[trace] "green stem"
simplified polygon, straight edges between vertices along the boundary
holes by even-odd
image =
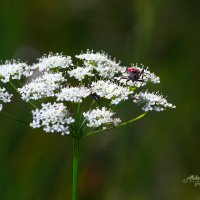
[[[80,129],[79,129],[81,132],[82,126],[83,128],[86,122],[87,118],[84,118],[81,125],[80,124]],[[89,112],[91,110],[93,106],[96,102],[97,101],[93,100],[89,108]]]
[[[13,119],[17,121],[25,124],[29,124],[29,123],[17,117],[5,112],[1,111],[0,113],[3,114],[3,115]]]
[[[81,111],[81,106],[79,102],[77,106],[77,111],[75,119],[74,130],[75,137],[77,137],[79,134],[80,121],[81,119],[80,120],[81,116],[81,113],[80,115]]]
[[[37,109],[37,106],[30,101],[28,102],[33,108]]]
[[[79,164],[80,151],[79,148],[80,142],[78,138],[73,138],[73,187],[72,196],[72,200],[78,200],[78,180]]]
[[[122,123],[116,126],[113,126],[104,130],[100,130],[89,132],[89,133],[84,135],[84,137],[90,135],[94,135],[104,131],[110,130],[116,128],[122,127],[132,123],[140,119],[146,115],[148,113],[146,112],[144,113],[139,116],[135,118]]]
[[[20,93],[14,83],[10,80],[9,82],[12,88],[20,95]],[[28,101],[28,102],[32,107],[36,109],[37,107],[35,104],[30,101]]]
[[[124,126],[132,123],[140,119],[146,115],[147,113],[148,112],[144,113],[141,115],[133,119],[127,121],[118,125],[117,127],[116,125],[116,128]],[[115,128],[114,126],[113,128]]]
[[[20,92],[18,90],[14,83],[10,80],[9,82],[12,88],[18,93]]]

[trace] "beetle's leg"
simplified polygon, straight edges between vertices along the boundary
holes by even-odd
[[[119,80],[124,79],[129,79],[129,76],[123,76],[122,78],[121,76]]]
[[[144,83],[144,79],[139,79],[136,81],[140,82],[141,82],[141,84],[140,86],[141,88]]]
[[[128,80],[129,82],[130,78],[129,76],[124,76],[119,78],[121,79],[119,81],[122,79],[126,79],[127,80],[126,83],[126,85]]]
[[[139,76],[143,76],[142,77],[143,80],[144,70],[144,69],[142,69]]]
[[[127,82],[131,80],[131,78],[129,76],[126,81],[126,86],[127,84]]]

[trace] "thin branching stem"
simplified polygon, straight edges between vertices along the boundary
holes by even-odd
[[[11,114],[1,111],[0,113],[7,117],[8,117],[24,124],[30,125],[29,124],[29,123]]]
[[[9,82],[12,88],[20,95],[20,94],[17,88],[14,83],[10,80]],[[32,106],[32,107],[36,109],[37,107],[35,104],[30,101],[27,102]]]
[[[106,131],[116,128],[122,127],[132,123],[140,119],[146,115],[148,113],[146,112],[142,114],[137,117],[127,121],[119,124],[120,125],[109,127],[111,128],[103,129],[99,130],[90,132],[89,133],[84,135],[83,137],[85,137],[91,135],[95,135],[100,133]]]
[[[84,129],[84,126],[87,120],[87,118],[84,118],[84,119],[81,125],[80,126],[80,131],[83,127]],[[89,112],[91,110],[93,106],[96,102],[97,101],[93,100],[90,105],[89,108]]]

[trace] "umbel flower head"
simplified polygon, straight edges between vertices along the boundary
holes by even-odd
[[[89,51],[76,55],[72,63],[72,57],[61,54],[51,54],[45,55],[38,59],[38,63],[29,66],[25,63],[17,61],[8,61],[4,64],[0,66],[0,81],[4,83],[10,82],[20,95],[23,100],[31,104],[34,108],[32,111],[33,121],[29,124],[33,128],[41,128],[48,133],[59,133],[62,135],[67,135],[78,138],[110,129],[126,125],[135,121],[143,116],[150,111],[163,111],[168,108],[175,108],[175,106],[167,102],[166,98],[157,92],[150,92],[146,89],[149,83],[155,84],[160,83],[160,78],[143,66],[133,65],[130,67],[125,67],[117,60],[112,58],[103,52],[96,52]],[[118,109],[125,101],[132,101],[133,104],[141,106],[144,113],[140,116],[124,122],[119,117]],[[10,102],[12,95],[7,92],[4,88],[0,88],[0,101],[5,103]],[[35,77],[35,71],[39,71],[39,76]],[[28,82],[22,77],[29,77]],[[21,79],[20,84],[16,81]],[[0,104],[0,109],[2,109],[2,104]],[[75,66],[73,63],[77,63]]]
[[[1,103],[4,102],[2,103],[6,103],[10,102],[13,95],[8,93],[5,88],[0,88],[0,112],[2,110],[3,106]]]
[[[33,72],[32,71],[30,67],[25,63],[21,62],[17,60],[13,60],[9,61],[6,61],[5,64],[1,65],[0,68],[0,81],[2,81],[4,83],[10,82],[8,81],[12,79],[16,79],[20,80],[24,75],[24,77],[28,77],[32,75]]]

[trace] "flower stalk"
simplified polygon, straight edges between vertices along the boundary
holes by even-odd
[[[73,138],[73,181],[72,196],[72,200],[78,200],[78,196],[79,180],[79,167],[80,151],[80,139],[78,138]]]
[[[90,132],[84,135],[83,137],[87,137],[85,136],[100,134],[102,132],[110,130],[116,128],[122,127],[130,124],[133,123],[142,118],[145,116],[146,116],[147,112],[146,112],[142,114],[137,117],[134,118],[125,122],[121,123],[116,126],[113,126],[109,128],[95,131]]]
[[[12,119],[24,124],[29,125],[29,123],[27,121],[23,120],[22,119],[15,116],[11,114],[1,111],[1,114]]]

